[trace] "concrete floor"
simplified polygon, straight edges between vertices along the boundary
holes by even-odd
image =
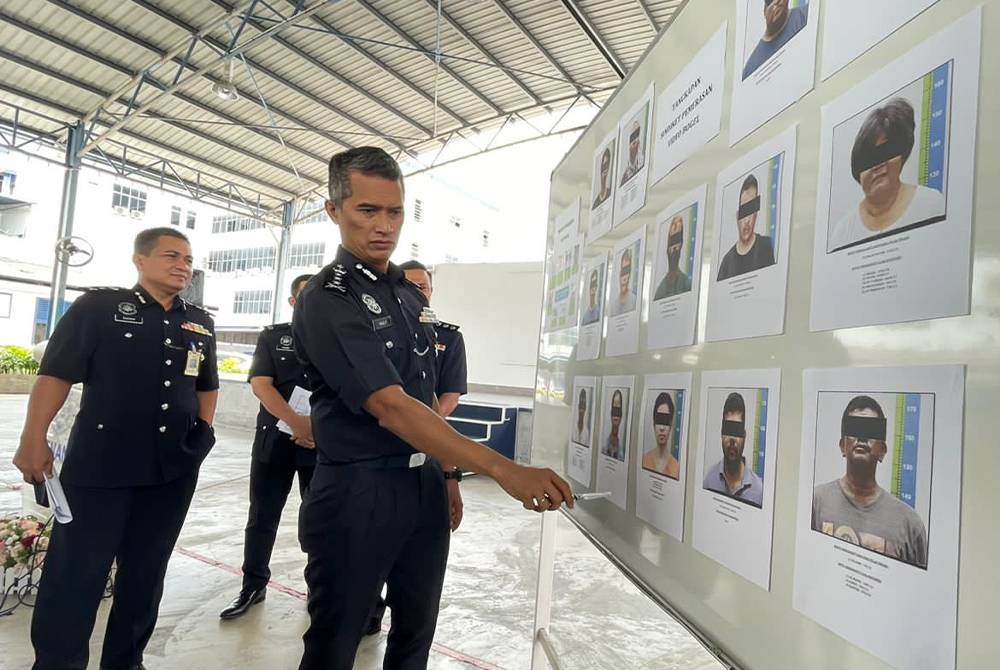
[[[250,431],[219,427],[218,444],[202,468],[199,486],[168,571],[158,625],[144,657],[149,670],[217,668],[260,670],[295,669],[301,652],[301,635],[307,626],[302,573],[304,561],[296,540],[297,492],[293,492],[283,518],[272,563],[273,581],[266,601],[237,621],[221,623],[217,614],[239,590],[243,527],[247,511]],[[489,480],[478,478],[464,481],[465,520],[454,536],[435,643],[428,667],[436,670],[462,668],[521,670],[529,667],[540,517],[522,509]],[[659,669],[714,670],[722,667],[698,642],[629,583],[573,526],[565,521],[560,524],[551,634],[565,669]],[[0,396],[0,513],[21,510],[20,476],[11,464],[26,406],[26,396]],[[28,638],[31,610],[22,606],[11,616],[0,619],[0,668],[30,668],[32,653]],[[385,642],[385,633],[363,641],[354,667],[358,670],[379,669]],[[109,602],[103,602],[92,642],[92,668],[96,668]]]

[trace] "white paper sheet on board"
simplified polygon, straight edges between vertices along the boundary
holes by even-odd
[[[708,371],[702,374],[699,441],[694,486],[693,545],[699,551],[765,590],[770,589],[776,456],[780,391],[780,369]],[[743,461],[742,478],[735,474],[736,486],[732,490],[725,481],[726,463],[739,463],[741,452]],[[743,438],[734,442],[727,421],[742,425]],[[736,407],[743,407],[742,421],[735,421],[741,416]]]
[[[597,378],[590,376],[577,376],[573,381],[573,393],[570,399],[571,416],[567,454],[567,473],[570,478],[589,489],[592,481],[592,457],[593,445],[596,440],[595,429],[598,410],[597,400]]]
[[[621,118],[618,129],[617,166],[616,176],[617,188],[614,200],[614,226],[618,226],[645,205],[651,154],[650,150],[653,119],[653,101],[654,87],[651,83],[642,96]]]
[[[814,87],[819,0],[789,0],[786,4],[788,12],[786,21],[781,22],[780,15],[773,15],[782,3],[767,4],[759,0],[735,0],[737,8],[737,21],[735,29],[735,53],[730,118],[730,146],[734,145],[809,92]],[[778,27],[774,39],[767,41],[769,16]]]
[[[644,389],[638,430],[636,464],[636,516],[679,541],[683,541],[683,531],[688,445],[688,428],[690,416],[692,376],[690,372],[647,375],[644,379]],[[670,419],[669,424],[665,419],[668,414]]]
[[[823,30],[821,68],[821,78],[825,80],[929,7],[938,0],[855,0],[833,0],[823,5]]]
[[[575,198],[569,206],[556,215],[554,225],[554,239],[552,257],[548,265],[548,273],[546,291],[546,316],[544,332],[549,332],[576,326],[578,319],[580,244],[579,226],[580,216],[580,198]]]
[[[792,126],[779,135],[759,146],[722,172],[717,180],[713,258],[710,274],[705,338],[710,341],[727,340],[778,334],[783,333],[788,270],[790,225],[796,148],[796,126]],[[747,252],[742,251],[741,231],[754,241]],[[758,210],[739,218],[741,208]],[[759,201],[753,199],[754,192]]]
[[[651,184],[655,184],[720,133],[725,79],[725,61],[728,23],[725,23],[703,46],[684,69],[664,90],[657,99]]]
[[[617,126],[601,141],[594,153],[593,162],[591,195],[589,200],[590,220],[587,236],[588,244],[595,241],[611,230],[614,216],[614,204],[617,181],[616,177],[618,130]]]
[[[827,105],[822,110],[820,161],[817,200],[810,329],[821,330],[935,318],[969,313],[973,203],[982,11],[978,8]],[[894,157],[876,155],[875,149],[885,147]],[[886,201],[894,204],[881,210]]]
[[[644,268],[646,227],[643,226],[622,240],[614,247],[609,265],[607,313],[608,317],[607,338],[605,346],[605,356],[613,356],[632,354],[638,351],[639,324],[642,302],[642,283],[644,275]]]
[[[964,389],[964,366],[928,366],[924,367],[806,370],[803,374],[803,411],[793,603],[795,609],[897,668],[955,668],[956,649]],[[874,478],[874,501],[850,502],[851,491],[871,491]],[[906,624],[885,626],[886,621]],[[860,418],[858,426],[846,423]],[[850,434],[868,432],[859,438]]]
[[[647,348],[652,349],[690,345],[694,342],[700,292],[704,232],[708,218],[706,210],[707,185],[704,184],[677,199],[656,216],[649,305],[647,328]]]
[[[605,253],[594,259],[585,261],[581,275],[580,323],[576,354],[576,361],[595,360],[600,355],[606,286],[605,281],[609,256]]]
[[[597,437],[599,448],[597,463],[596,490],[611,492],[610,502],[622,509],[626,509],[627,499],[628,465],[631,448],[630,435],[633,414],[632,409],[634,390],[634,376],[606,376],[602,380],[600,427]],[[615,412],[620,416],[612,416]]]

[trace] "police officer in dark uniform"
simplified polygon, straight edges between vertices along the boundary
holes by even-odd
[[[254,393],[261,402],[253,445],[250,475],[250,508],[245,534],[242,589],[239,594],[220,614],[221,619],[234,619],[244,614],[251,606],[264,600],[270,576],[269,564],[282,512],[294,478],[297,472],[300,493],[303,497],[313,474],[315,463],[315,454],[309,417],[297,414],[288,402],[297,387],[306,392],[309,388],[304,369],[295,354],[291,322],[266,326],[259,335],[248,379]],[[304,274],[293,279],[288,303],[293,306],[299,292],[312,275]],[[286,432],[277,427],[281,420],[291,432]]]
[[[112,562],[117,562],[112,608],[108,619],[100,666],[109,670],[141,669],[143,652],[155,626],[168,560],[185,518],[196,485],[200,464],[216,441],[212,427],[218,391],[214,326],[210,314],[178,297],[191,280],[193,259],[188,239],[174,228],[152,228],[136,235],[133,258],[139,281],[132,289],[96,289],[78,297],[60,321],[47,346],[29,402],[26,421],[14,462],[27,482],[38,483],[52,473],[53,458],[45,440],[48,427],[75,382],[84,383],[80,408],[68,442],[67,454],[59,475],[73,518],[70,523],[54,525],[34,610],[31,635],[36,657],[35,670],[84,670],[88,664],[89,641]]]
[[[379,588],[386,582],[393,616],[383,667],[388,670],[425,668],[435,629],[449,541],[448,503],[445,480],[460,468],[488,474],[527,509],[545,511],[573,501],[569,485],[551,470],[521,466],[455,432],[436,413],[433,317],[422,294],[389,259],[395,247],[403,220],[402,174],[396,162],[380,148],[360,147],[335,155],[330,162],[330,196],[325,209],[340,229],[341,245],[334,261],[309,282],[300,294],[293,326],[296,348],[312,385],[312,425],[318,453],[316,471],[300,512],[299,540],[308,557],[305,576],[309,589],[310,626],[306,633],[300,670],[350,670]]]

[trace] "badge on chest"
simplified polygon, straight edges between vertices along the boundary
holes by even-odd
[[[192,347],[187,352],[184,374],[187,376],[198,376],[201,360],[203,359],[203,355]]]

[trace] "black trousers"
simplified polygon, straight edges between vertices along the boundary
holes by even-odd
[[[250,475],[250,506],[247,524],[245,530],[243,570],[243,589],[254,590],[264,588],[270,580],[271,574],[269,565],[281,516],[291,488],[293,479],[297,472],[300,495],[304,498],[314,471],[314,466],[296,466],[294,455],[290,458],[274,459],[266,463],[256,459],[252,459]]]
[[[309,588],[310,625],[304,636],[304,652],[299,670],[350,670],[372,610],[372,606],[383,584],[388,584],[387,601],[393,612],[383,670],[424,670],[435,631],[450,538],[446,485],[440,467],[431,462],[419,468],[369,469],[356,466],[318,466],[300,515],[299,539],[309,558],[304,574]]]
[[[184,477],[161,485],[108,489],[63,485],[74,520],[67,525],[55,523],[45,559],[31,626],[31,638],[36,658],[33,670],[87,670],[89,644],[102,594],[113,561],[118,561],[112,606],[106,629],[100,666],[112,670],[132,668],[141,662],[144,649],[154,631],[168,561],[186,516],[197,482],[197,471]]]

